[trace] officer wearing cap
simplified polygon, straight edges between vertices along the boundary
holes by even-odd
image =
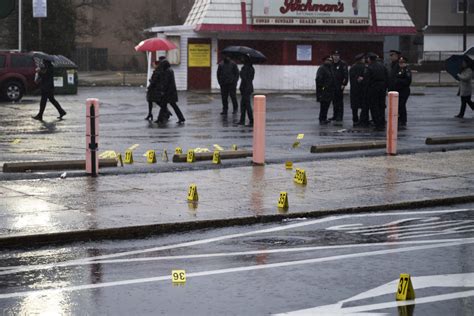
[[[388,90],[391,91],[395,91],[395,80],[397,75],[399,71],[399,59],[401,55],[401,52],[397,50],[390,50],[389,53],[390,59],[390,63],[391,64],[387,65],[387,69],[389,76]]]
[[[352,113],[352,117],[354,126],[359,126],[359,110],[360,108],[363,112],[365,108],[365,99],[364,74],[366,66],[365,63],[365,55],[366,54],[362,53],[355,56],[355,63],[351,67],[349,72],[350,84],[350,98]]]
[[[385,127],[385,104],[387,84],[388,77],[386,68],[384,66],[378,59],[377,55],[373,53],[368,53],[368,65],[364,74],[364,80],[366,80],[367,88],[367,101],[375,126],[375,131],[384,131]],[[360,118],[364,125],[368,125],[368,115]]]
[[[394,91],[397,91],[399,94],[399,125],[401,128],[405,128],[407,123],[407,115],[406,104],[408,99],[410,95],[410,87],[412,80],[412,75],[410,70],[407,64],[407,59],[402,56],[399,59],[399,72],[395,75],[394,84]]]
[[[320,106],[319,121],[322,126],[330,122],[327,119],[327,113],[330,106],[331,102],[333,102],[336,88],[336,83],[332,65],[333,61],[331,56],[327,55],[322,59],[323,63],[318,69],[316,76],[316,94],[317,102],[320,102]]]
[[[348,83],[348,67],[347,63],[340,59],[340,52],[336,50],[332,52],[333,65],[332,65],[335,78],[336,86],[333,103],[333,117],[329,120],[335,120],[337,125],[341,125],[343,120],[344,109],[343,94],[345,87]]]

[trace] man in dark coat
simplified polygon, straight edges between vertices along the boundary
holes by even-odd
[[[241,102],[241,116],[238,125],[245,125],[245,118],[247,113],[249,120],[249,126],[253,126],[253,112],[251,104],[251,97],[254,90],[253,83],[255,72],[253,65],[248,57],[244,57],[243,62],[244,64],[240,72],[241,84],[240,82]]]
[[[218,82],[221,88],[221,92],[223,108],[221,115],[227,115],[228,109],[228,100],[229,94],[232,100],[233,108],[233,114],[236,114],[238,110],[238,104],[236,94],[236,90],[237,84],[239,77],[239,70],[236,64],[231,60],[229,56],[225,56],[222,62],[218,65],[217,76]]]
[[[399,94],[399,126],[403,128],[406,127],[407,121],[407,115],[406,104],[411,92],[410,90],[410,86],[412,82],[412,75],[410,70],[407,64],[407,60],[405,57],[401,56],[399,60],[399,70],[395,77],[394,86],[394,91],[397,91]]]
[[[378,55],[369,52],[368,57],[368,64],[364,76],[364,80],[366,81],[367,95],[367,101],[375,126],[375,131],[383,131],[385,128],[385,104],[387,85],[388,78],[387,75],[387,71],[383,64],[378,59]],[[364,117],[360,119],[364,121],[364,122],[369,119]]]
[[[159,116],[164,115],[164,113],[161,113],[166,107],[168,103],[169,103],[175,112],[178,118],[178,124],[181,124],[185,122],[185,119],[182,113],[177,104],[178,98],[177,90],[174,73],[168,60],[165,59],[160,62],[159,69],[159,88],[162,92],[163,96],[162,100],[163,106],[160,110]]]
[[[152,110],[153,106],[153,102],[157,104],[160,108],[160,110],[164,107],[163,111],[160,111],[161,115],[158,116],[157,123],[161,123],[168,119],[171,115],[167,108],[167,105],[162,103],[163,93],[160,89],[159,84],[159,78],[160,74],[159,67],[159,61],[155,61],[153,64],[154,70],[152,75],[149,81],[149,85],[147,89],[147,94],[148,108],[149,110],[148,115],[144,120],[153,120]]]
[[[40,90],[41,92],[41,97],[39,113],[35,116],[31,118],[42,121],[43,117],[43,114],[45,110],[47,101],[48,100],[53,104],[58,111],[59,115],[58,118],[61,119],[66,115],[66,112],[61,106],[54,96],[54,70],[53,66],[51,62],[47,60],[43,60],[43,67],[39,69],[38,77]]]
[[[399,59],[401,55],[401,52],[397,50],[390,50],[389,54],[390,58],[390,64],[387,65],[388,77],[389,77],[388,82],[388,91],[395,91],[395,81],[398,74],[400,68],[399,65]]]
[[[349,72],[350,82],[350,98],[352,113],[352,117],[354,126],[359,125],[359,109],[366,112],[365,97],[364,77],[365,67],[366,69],[365,60],[365,55],[362,53],[355,57],[356,62],[352,66]]]
[[[320,102],[320,107],[319,120],[320,124],[326,124],[330,122],[327,119],[327,113],[331,103],[334,99],[335,91],[337,87],[332,65],[333,61],[330,56],[323,57],[323,64],[319,68],[316,75],[316,96],[317,102]]]
[[[340,59],[340,55],[339,51],[334,51],[332,55],[333,61],[333,70],[336,82],[336,86],[333,103],[333,117],[329,120],[335,120],[338,124],[342,124],[344,112],[344,107],[343,94],[345,87],[348,83],[348,67],[347,63]]]

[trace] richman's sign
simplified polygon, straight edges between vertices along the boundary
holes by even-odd
[[[369,0],[272,0],[252,0],[252,16],[253,24],[258,25],[316,25],[345,26],[349,25],[354,26],[367,26],[371,25],[369,17]]]

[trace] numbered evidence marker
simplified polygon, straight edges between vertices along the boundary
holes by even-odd
[[[156,163],[157,162],[156,158],[156,154],[154,150],[148,150],[146,153],[147,159],[147,163],[152,164]]]
[[[285,168],[289,170],[292,170],[293,168],[293,163],[291,161],[287,161],[286,163],[285,161]]]
[[[415,294],[410,275],[408,274],[400,274],[400,277],[397,289],[396,298],[396,300],[411,300],[415,299]]]
[[[196,161],[195,158],[195,153],[193,149],[189,149],[187,153],[187,162],[190,163],[194,163]]]
[[[280,195],[278,203],[278,208],[287,209],[289,206],[288,196],[287,192],[280,192]]]
[[[175,154],[178,155],[182,154],[183,152],[182,148],[178,147],[176,147],[175,150]]]
[[[133,162],[133,154],[132,150],[126,150],[125,154],[125,158],[124,163],[127,164],[133,164],[134,160]]]
[[[295,148],[299,147],[301,145],[300,141],[303,140],[304,136],[304,134],[298,134],[297,137],[297,141],[293,143],[292,147]]]
[[[294,182],[298,184],[305,185],[307,184],[307,178],[305,170],[297,168],[296,171],[296,173],[294,177]]]
[[[186,274],[185,270],[172,270],[172,283],[175,284],[181,284],[186,283]]]
[[[213,154],[213,164],[221,164],[221,162],[220,151],[216,150],[215,150]]]
[[[191,184],[189,188],[187,200],[191,202],[197,202],[199,199],[197,190],[197,186],[195,184]]]

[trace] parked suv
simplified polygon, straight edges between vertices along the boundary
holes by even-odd
[[[6,51],[0,51],[0,98],[3,98],[9,101],[19,101],[26,92],[30,92],[38,88],[34,81],[36,64],[31,54],[25,53]]]

